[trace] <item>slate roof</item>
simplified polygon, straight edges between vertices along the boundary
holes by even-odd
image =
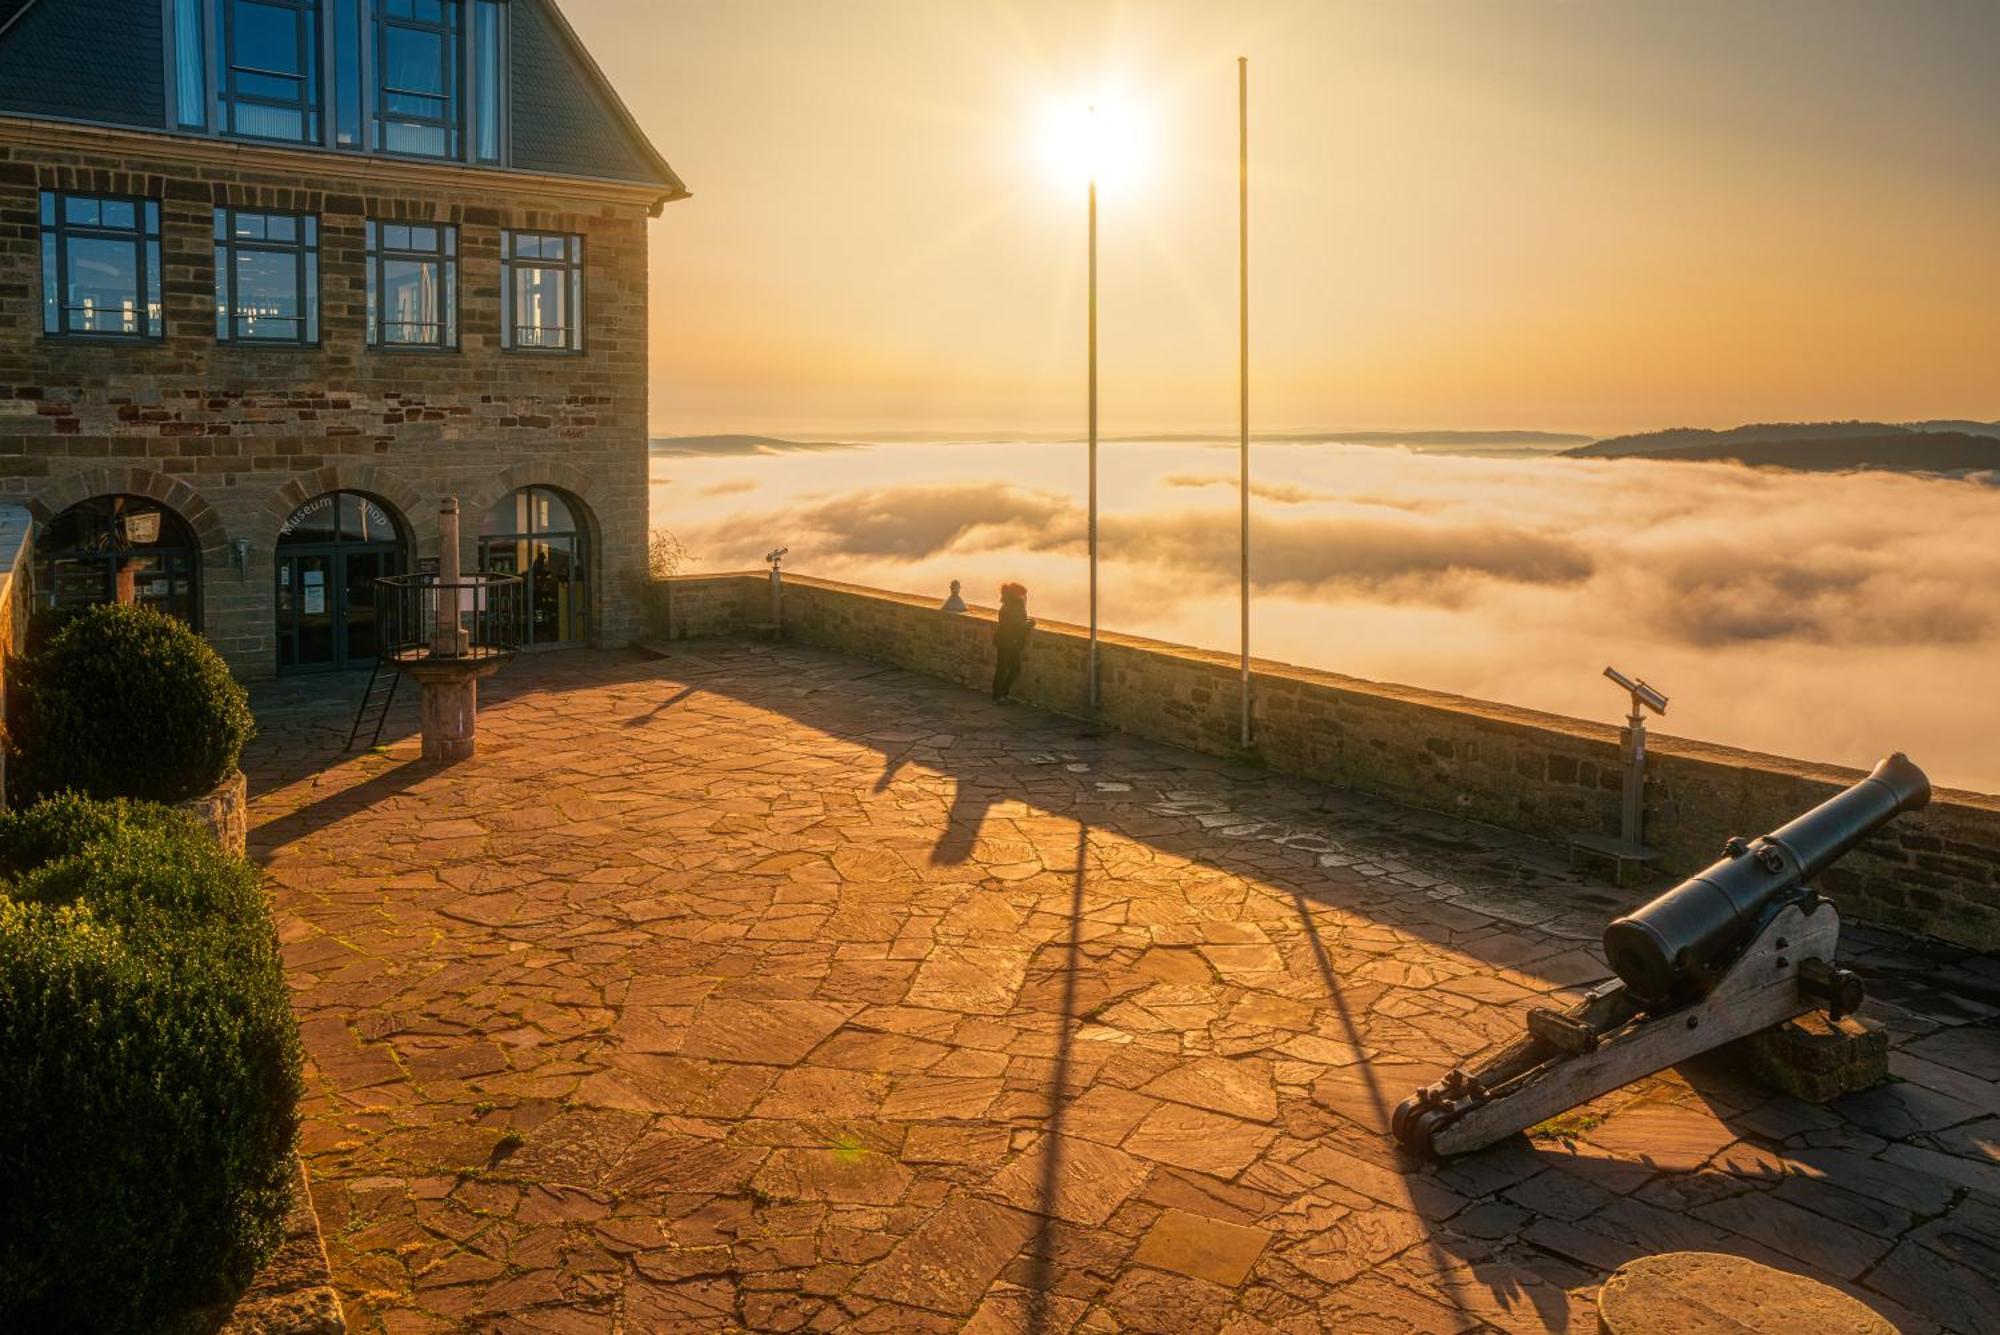
[[[158,3],[101,4],[86,0],[0,0],[0,112],[90,121],[130,127],[161,128],[165,115],[163,10]]]
[[[165,48],[161,6],[152,0],[0,0],[0,113],[158,130],[166,130]],[[670,198],[685,195],[685,186],[646,136],[552,0],[512,0],[509,120],[512,170],[611,180],[653,186]]]
[[[511,119],[513,164],[519,169],[652,182],[682,192],[682,183],[641,130],[557,7],[542,0],[516,1],[512,8]]]

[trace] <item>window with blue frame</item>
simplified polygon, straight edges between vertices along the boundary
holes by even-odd
[[[461,4],[456,0],[375,0],[376,148],[381,152],[453,159],[461,155],[459,101]]]
[[[44,334],[52,337],[158,339],[163,336],[159,204],[153,200],[44,191],[39,198],[43,273]]]
[[[506,32],[506,6],[497,0],[473,0],[473,158],[480,163],[498,163],[503,161],[507,88],[506,54],[508,47]]]
[[[287,142],[316,143],[321,140],[319,82],[320,13],[318,0],[221,0],[219,11],[221,58],[223,132],[238,136]]]
[[[446,350],[458,347],[457,298],[457,228],[442,224],[401,223],[371,220],[366,223],[368,344],[376,347]]]
[[[172,0],[173,91],[177,125],[182,129],[205,130],[208,124],[206,0]]]
[[[363,69],[363,40],[367,0],[330,0],[332,16],[334,68],[332,87],[334,142],[338,148],[358,150],[365,147],[363,129],[367,97]]]
[[[507,161],[509,82],[509,5],[502,0],[163,0],[168,43],[168,96],[174,125],[183,131],[497,165]]]
[[[215,243],[218,341],[230,343],[303,346],[319,342],[319,271],[318,223],[314,216],[220,208],[215,210]]]
[[[583,239],[580,235],[503,231],[501,254],[503,320],[500,345],[507,350],[575,352],[583,351]]]

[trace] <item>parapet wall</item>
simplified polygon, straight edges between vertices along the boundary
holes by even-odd
[[[1024,702],[1193,750],[1254,761],[1280,771],[1560,841],[1577,831],[1617,832],[1621,776],[1617,727],[1263,660],[1253,660],[1253,748],[1240,747],[1239,663],[1235,657],[1126,635],[1100,633],[1100,708],[1089,710],[1086,628],[1039,620],[1013,695]],[[1827,873],[1819,886],[1845,913],[1980,949],[2000,949],[2000,797],[1941,789],[1926,810],[1902,817]],[[1663,851],[1665,871],[1685,875],[1715,860],[1727,835],[1765,833],[1861,777],[1861,772],[1654,735],[1649,736],[1646,842]],[[991,683],[993,612],[942,613],[934,600],[786,574],[782,594],[782,637],[981,688]],[[679,576],[655,586],[655,630],[671,639],[740,634],[773,617],[766,573]]]

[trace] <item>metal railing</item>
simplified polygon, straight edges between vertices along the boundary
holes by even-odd
[[[524,639],[527,607],[523,579],[518,575],[476,572],[461,575],[455,583],[443,583],[436,574],[412,574],[379,578],[375,584],[380,629],[380,655],[384,661],[400,665],[432,658],[492,659],[517,653]]]

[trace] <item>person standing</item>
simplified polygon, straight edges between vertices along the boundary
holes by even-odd
[[[1018,582],[1007,582],[1000,589],[1001,604],[994,635],[996,663],[992,698],[997,702],[1006,700],[1021,669],[1028,634],[1034,623],[1026,614],[1026,588]]]

